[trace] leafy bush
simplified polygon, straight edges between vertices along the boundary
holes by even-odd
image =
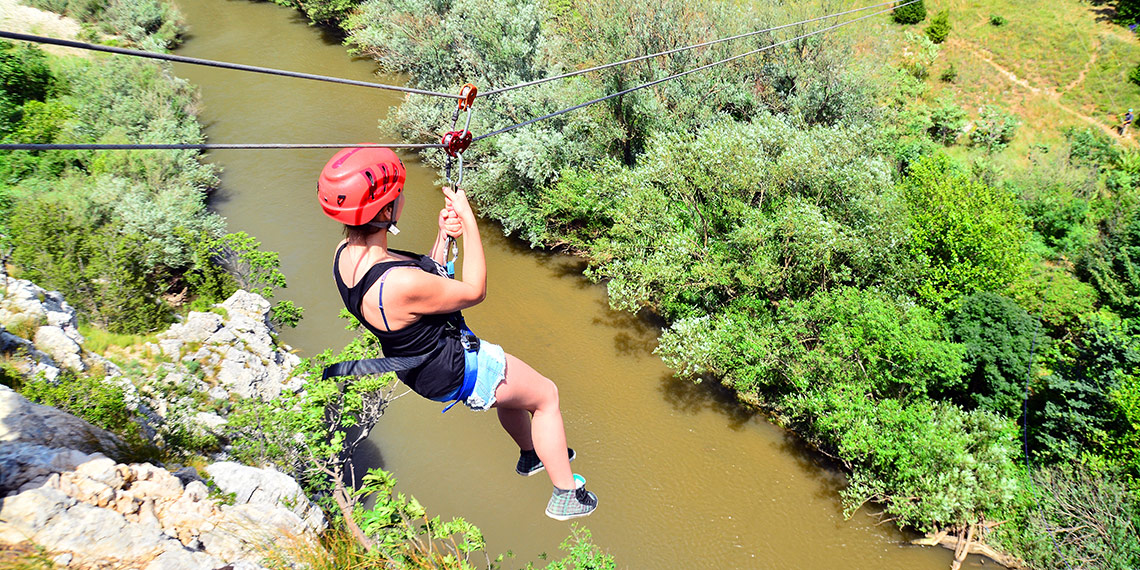
[[[931,110],[931,126],[928,131],[931,137],[936,141],[945,145],[953,144],[957,139],[967,121],[966,111],[956,104],[952,99],[947,97],[939,100],[937,106]]]
[[[47,58],[43,51],[31,44],[23,43],[18,46],[11,42],[0,40],[0,94],[13,105],[19,106],[30,100],[42,101],[48,96],[55,81],[47,62]]]
[[[982,147],[991,153],[1005,148],[1012,140],[1019,122],[1016,116],[993,105],[985,105],[982,110],[976,126],[971,135],[971,142],[976,146]]]
[[[947,67],[942,73],[939,77],[942,82],[951,83],[955,82],[958,76],[958,72],[955,65],[951,62]]]
[[[1087,276],[1090,283],[1096,288],[1106,305],[1123,316],[1132,318],[1140,316],[1140,210],[1135,209],[1109,225],[1103,236],[1088,249],[1081,261],[1081,271]]]
[[[815,386],[857,382],[875,396],[905,399],[924,398],[928,391],[939,391],[957,385],[963,372],[961,346],[946,341],[940,322],[930,312],[904,298],[897,299],[876,291],[845,288],[832,292],[821,292],[809,300],[781,305],[770,318],[757,311],[758,302],[737,301],[735,308],[713,316],[683,319],[673,324],[662,336],[657,353],[683,377],[698,379],[707,376],[720,378],[735,390],[771,401],[774,395],[800,392]],[[777,409],[784,407],[776,398]]]
[[[919,1],[895,8],[892,13],[892,17],[895,22],[902,24],[916,24],[925,20],[927,13],[924,0],[917,0]]]
[[[66,371],[54,383],[41,379],[33,379],[23,383],[20,389],[21,394],[33,402],[54,407],[75,415],[99,427],[124,436],[130,441],[141,442],[141,430],[126,402],[123,388],[100,375],[78,375]]]
[[[1129,72],[1128,77],[1129,81],[1137,85],[1140,85],[1140,65],[1136,65],[1138,66],[1134,68]]]
[[[1027,221],[1011,193],[973,180],[950,158],[941,154],[921,159],[913,164],[902,184],[911,215],[910,253],[918,260],[922,274],[915,288],[918,296],[933,307],[950,307],[960,297],[978,291],[1000,291],[1014,281],[1024,272],[1027,259],[1024,249],[1027,235]]]
[[[1025,549],[1029,555],[1024,557],[1032,566],[1041,568],[1078,567],[1093,570],[1129,570],[1140,566],[1140,500],[1117,481],[1096,474],[1078,466],[1068,469],[1045,469],[1035,475],[1037,507],[1027,521],[1028,535],[1037,537],[1039,544]]]
[[[963,361],[966,367],[967,388],[961,392],[970,400],[969,405],[980,407],[1014,419],[1020,416],[1027,373],[1030,374],[1030,354],[1035,342],[1039,354],[1047,350],[1048,338],[1039,332],[1039,323],[1012,300],[993,293],[981,292],[965,298],[949,323],[955,340],[962,343],[966,351]]]
[[[1095,314],[1084,320],[1084,327],[1068,342],[1058,343],[1057,350],[1047,356],[1046,365],[1054,371],[1041,379],[1030,400],[1031,449],[1043,461],[1077,461],[1101,465],[1107,460],[1135,480],[1140,476],[1140,464],[1134,444],[1140,436],[1140,426],[1134,423],[1133,395],[1140,372],[1140,333],[1135,323]]]
[[[1000,27],[1006,25],[1008,21],[1004,16],[995,14],[991,14],[989,18],[990,24],[996,27]]]
[[[148,38],[153,38],[166,48],[174,45],[186,29],[181,16],[174,4],[166,0],[109,0],[100,18],[104,30],[109,33],[121,33],[137,44]]]
[[[868,501],[884,503],[886,515],[900,524],[926,532],[983,520],[1009,506],[1022,492],[1019,469],[1014,460],[1018,455],[1017,429],[1013,422],[982,410],[966,412],[950,404],[928,401],[902,402],[892,399],[876,401],[868,397],[855,385],[812,391],[799,403],[816,439],[823,445],[836,450],[853,469],[849,486],[842,491],[849,515]]]
[[[931,19],[931,23],[925,30],[926,35],[934,44],[940,44],[944,42],[948,36],[952,28],[949,19],[949,10],[941,10]]]

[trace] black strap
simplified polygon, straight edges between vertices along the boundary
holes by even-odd
[[[353,360],[336,363],[325,367],[321,378],[325,380],[333,377],[346,376],[360,376],[412,369],[422,364],[433,354],[429,353],[424,355],[409,357],[391,357],[372,359]]]

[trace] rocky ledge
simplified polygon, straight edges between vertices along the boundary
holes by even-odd
[[[17,545],[28,541],[51,553],[57,565],[87,568],[119,567],[164,570],[230,568],[252,570],[261,568],[259,562],[282,548],[283,540],[298,548],[315,548],[316,536],[325,526],[323,514],[304,497],[294,480],[278,472],[222,462],[206,467],[216,491],[212,491],[191,467],[176,474],[149,464],[121,464],[101,455],[24,443],[0,446],[0,494],[8,494],[0,500],[0,545]]]
[[[0,383],[0,549],[28,547],[49,553],[58,566],[79,568],[212,569],[253,570],[280,548],[316,549],[316,537],[325,527],[325,518],[292,478],[271,468],[257,468],[230,462],[220,453],[199,472],[190,467],[172,471],[146,462],[131,462],[132,450],[120,437],[61,410],[34,403]],[[303,389],[304,381],[293,374],[301,359],[274,341],[267,300],[242,290],[207,312],[193,312],[146,345],[125,348],[122,369],[103,356],[85,350],[75,312],[58,293],[0,274],[4,287],[0,305],[0,352],[5,364],[4,375],[57,384],[83,376],[118,386],[149,442],[163,446],[163,435],[182,430],[219,434],[230,403],[242,398],[270,399]]]

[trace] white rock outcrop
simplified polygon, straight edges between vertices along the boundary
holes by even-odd
[[[242,397],[268,400],[276,398],[284,391],[296,392],[303,386],[302,380],[293,376],[293,371],[300,362],[300,358],[286,349],[278,348],[273,338],[269,316],[271,304],[259,295],[239,290],[219,306],[222,314],[211,312],[192,312],[182,323],[174,325],[158,336],[157,345],[152,345],[152,349],[168,357],[186,362],[195,361],[225,389]]]
[[[4,329],[0,334],[0,351],[6,354],[20,353],[15,362],[16,367],[26,374],[41,374],[50,381],[54,381],[58,376],[60,368],[67,368],[80,373],[88,368],[81,346],[84,340],[78,331],[76,312],[63,298],[59,292],[48,291],[27,280],[10,278],[0,271],[0,284],[3,288],[0,298],[0,326]],[[13,331],[22,331],[23,337]]]
[[[285,507],[300,518],[308,529],[317,533],[326,527],[326,521],[322,510],[308,501],[299,485],[292,477],[269,468],[256,468],[233,462],[219,462],[208,466],[206,470],[212,480],[222,492],[234,494],[236,504],[264,505],[272,507]]]
[[[307,542],[307,548],[318,548],[315,535],[324,529],[323,514],[319,525],[302,519],[296,512],[319,511],[301,494],[288,495],[288,507],[281,504],[287,495],[280,494],[277,500],[251,492],[247,502],[236,501],[232,505],[211,496],[207,485],[198,479],[184,483],[164,469],[148,464],[120,464],[100,454],[89,454],[28,444],[0,446],[0,496],[7,494],[0,503],[0,545],[31,541],[57,556],[69,556],[70,565],[162,569],[219,568],[227,564],[253,569],[261,567],[255,563],[286,540]],[[273,482],[279,489],[298,488],[296,482],[280,473],[246,467],[239,472],[254,481]],[[220,473],[238,473],[229,465],[216,469]]]

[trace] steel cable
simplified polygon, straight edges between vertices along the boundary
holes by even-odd
[[[0,38],[4,38],[95,51],[182,63],[282,76],[381,89],[423,95],[455,99],[461,98],[458,94],[442,93],[399,86],[339,78],[335,77],[288,71],[264,67],[223,62],[212,60],[107,46],[33,35],[23,34],[0,30]]]
[[[567,113],[616,97],[710,68],[719,65],[778,47],[792,42],[823,33],[875,16],[891,11],[896,8],[891,8],[870,14],[775,43],[761,48],[727,58],[663,78],[588,101],[580,104],[490,132],[474,138],[473,142],[508,132],[512,130]],[[899,7],[914,3],[920,0],[910,0],[895,7]]]
[[[536,80],[498,89],[494,89],[481,94],[482,98],[522,88],[593,72],[657,57],[673,54],[743,38],[810,23],[830,18],[842,16],[892,4],[896,1],[892,0],[887,2],[814,18],[802,21],[744,33],[719,39],[615,62],[554,76]]]
[[[0,144],[0,150],[166,150],[204,150],[255,149],[301,149],[346,148],[358,147],[367,148],[422,149],[443,148],[442,144],[369,143],[249,143],[227,144],[202,143],[198,144],[189,143],[155,144],[142,143],[134,144],[28,144],[18,143],[16,144]]]

